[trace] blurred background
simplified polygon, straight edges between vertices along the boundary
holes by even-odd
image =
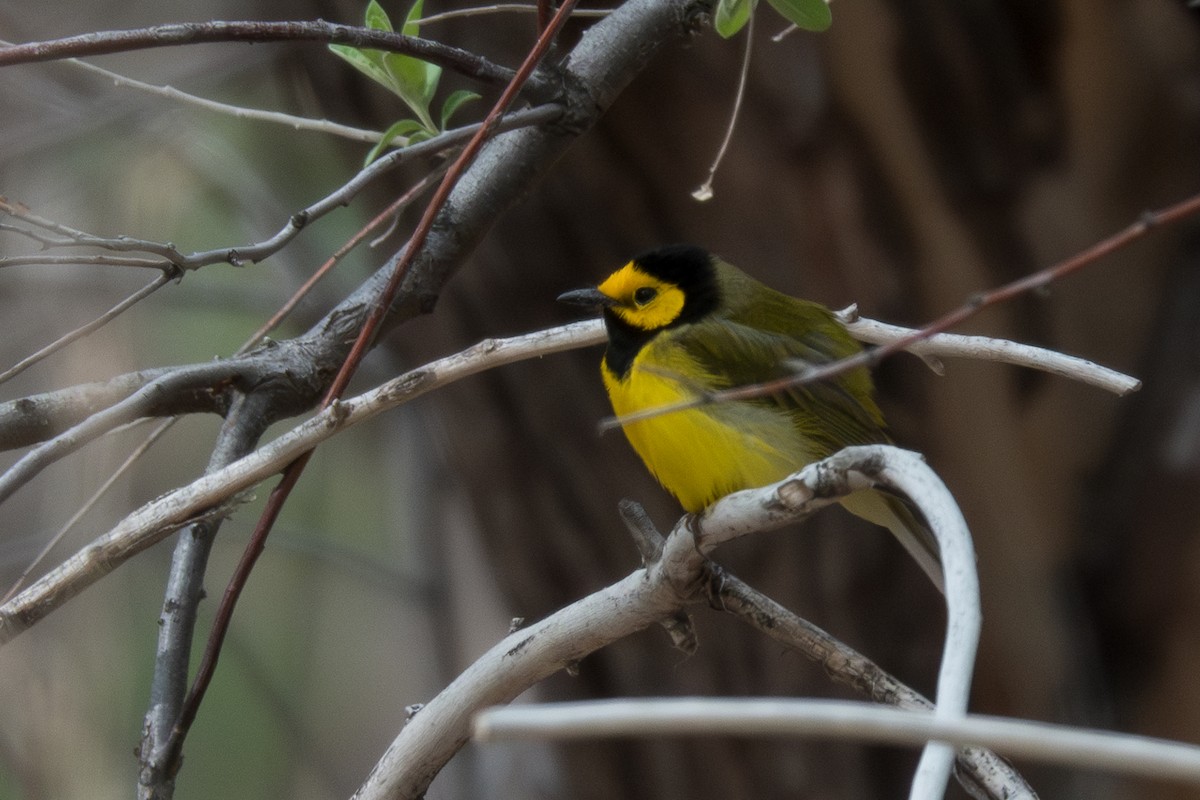
[[[658,57],[606,116],[494,230],[453,280],[434,314],[402,327],[377,349],[356,381],[359,389],[479,340],[569,321],[556,294],[594,282],[644,248],[678,240],[700,243],[779,289],[903,325],[926,322],[972,295],[1073,254],[1139,217],[1200,190],[1200,13],[1179,1],[838,0],[831,32],[772,39],[785,25],[765,4],[758,15],[745,106],[711,203],[692,200],[720,143],[734,97],[745,36],[724,42],[708,31]],[[638,558],[615,513],[620,497],[640,499],[665,530],[680,513],[617,434],[596,435],[606,409],[594,350],[505,367],[433,394],[323,445],[299,485],[243,597],[215,682],[187,744],[177,798],[331,798],[351,795],[403,723],[406,706],[425,701],[507,631],[510,617],[539,618],[637,568]],[[973,710],[1200,741],[1200,363],[1200,222],[1160,231],[1047,291],[977,316],[968,329],[1058,348],[1137,375],[1146,386],[1129,398],[1000,365],[951,361],[941,378],[906,356],[883,365],[876,378],[897,440],[924,453],[958,498],[975,535],[986,611]],[[185,252],[261,240],[354,173],[367,146],[215,114],[114,85],[67,63],[0,69],[0,194],[75,228],[172,242]],[[131,797],[170,547],[144,553],[0,652],[0,798]],[[905,794],[916,752],[820,742],[700,740],[468,747],[430,788],[430,798],[878,798]],[[831,508],[801,528],[756,537],[718,554],[729,569],[927,693],[932,691],[944,622],[940,598],[887,534]],[[97,333],[0,386],[0,401],[148,367],[228,356],[334,249],[431,165],[426,162],[374,189],[259,266],[210,266],[159,292]],[[684,658],[657,628],[614,645],[535,689],[536,699],[692,694],[846,696],[819,668],[716,612],[696,610],[700,651]],[[398,101],[317,45],[225,45],[154,50],[93,59],[119,73],[229,102],[382,129],[406,113]],[[151,278],[130,270],[36,266],[0,273],[0,370],[103,312]],[[0,582],[5,592],[43,545],[146,436],[146,426],[107,437],[48,470],[0,508]],[[61,2],[52,15],[17,3],[0,7],[0,36],[14,42],[168,22],[220,19],[362,19],[360,2],[208,2],[190,4]],[[48,568],[142,503],[203,472],[219,419],[184,419],[49,556]],[[507,14],[428,25],[423,34],[515,65],[534,35],[531,15]],[[1044,797],[1200,797],[1173,786],[1018,764]],[[299,334],[386,259],[403,234],[347,258],[276,335]],[[221,529],[209,574],[208,595],[220,593],[253,525],[266,489]],[[0,230],[0,252],[25,252],[28,244]],[[444,91],[470,86],[447,73]],[[407,7],[383,3],[395,20]]]

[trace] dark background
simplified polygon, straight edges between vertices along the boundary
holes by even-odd
[[[610,112],[496,228],[452,282],[433,315],[401,328],[372,358],[360,387],[478,340],[568,321],[555,295],[596,281],[641,249],[670,241],[699,242],[776,288],[896,323],[921,324],[984,290],[1057,261],[1200,187],[1200,20],[1180,2],[1041,2],[837,0],[831,32],[770,41],[784,24],[765,4],[759,12],[745,106],[711,203],[691,199],[723,137],[745,38],[724,42],[709,31],[660,55]],[[679,513],[616,433],[597,437],[596,422],[608,414],[593,350],[507,367],[444,390],[321,449],[248,591],[214,693],[193,734],[177,797],[336,797],[350,794],[403,721],[403,706],[426,699],[506,630],[509,616],[537,618],[628,573],[639,562],[614,510],[619,497],[639,498],[665,530]],[[924,453],[958,498],[977,541],[985,614],[973,710],[1200,740],[1200,628],[1200,360],[1200,241],[1192,221],[1159,232],[1050,289],[977,316],[966,329],[1055,347],[1137,375],[1146,386],[1129,398],[996,364],[951,361],[941,378],[906,356],[883,365],[876,379],[897,440]],[[60,64],[4,69],[0,192],[79,228],[148,236],[196,248],[260,238],[350,174],[367,148],[221,117],[119,89]],[[1,663],[0,797],[129,797],[167,552],[159,547],[7,648]],[[816,741],[700,741],[470,747],[430,790],[430,797],[875,798],[903,795],[916,753]],[[886,533],[832,509],[801,528],[758,537],[719,553],[723,565],[924,691],[932,691],[944,621],[939,597]],[[325,255],[407,183],[398,178],[261,266],[210,268],[155,297],[93,338],[6,386],[3,399],[147,365],[203,360],[230,352]],[[717,613],[697,610],[700,651],[685,659],[657,629],[617,644],[536,690],[540,699],[687,694],[845,696],[817,667]],[[223,46],[145,52],[96,60],[114,70],[225,100],[382,128],[403,113],[392,100],[317,46]],[[138,284],[127,276],[27,270],[0,275],[8,364],[99,312]],[[137,441],[137,434],[106,439],[4,505],[0,565],[7,582]],[[64,4],[62,16],[0,9],[5,37],[18,41],[188,18],[361,18],[357,3],[265,3],[231,6]],[[194,421],[101,510],[87,531],[200,471],[216,422]],[[1020,764],[1044,797],[1188,797],[1180,788]],[[514,63],[533,36],[530,16],[431,25],[424,34]],[[352,259],[300,310],[293,334],[381,262],[390,243]],[[256,514],[248,508],[223,531],[208,591],[218,592]]]

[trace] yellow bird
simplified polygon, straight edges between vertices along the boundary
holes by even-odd
[[[862,349],[827,307],[777,292],[701,248],[689,245],[672,245],[640,254],[595,288],[566,292],[559,301],[602,309],[609,339],[600,370],[616,417],[675,404],[724,389],[766,382],[793,374],[805,365],[819,365],[852,355]],[[729,493],[772,483],[849,445],[890,442],[867,369],[858,369],[833,379],[793,388],[764,398],[710,404],[624,423],[627,439],[655,477],[690,512],[696,513]],[[898,497],[867,489],[845,497],[841,504],[854,514],[890,529],[940,589],[943,580],[933,536]]]

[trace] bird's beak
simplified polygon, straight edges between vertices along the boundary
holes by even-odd
[[[587,288],[569,291],[561,295],[556,299],[560,302],[594,309],[607,307],[617,304],[614,299],[595,288]]]

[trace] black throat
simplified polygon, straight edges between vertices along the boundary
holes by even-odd
[[[611,309],[604,309],[604,317],[609,341],[605,356],[605,363],[609,370],[620,380],[626,378],[639,351],[663,329],[645,330],[631,325],[623,321]]]

